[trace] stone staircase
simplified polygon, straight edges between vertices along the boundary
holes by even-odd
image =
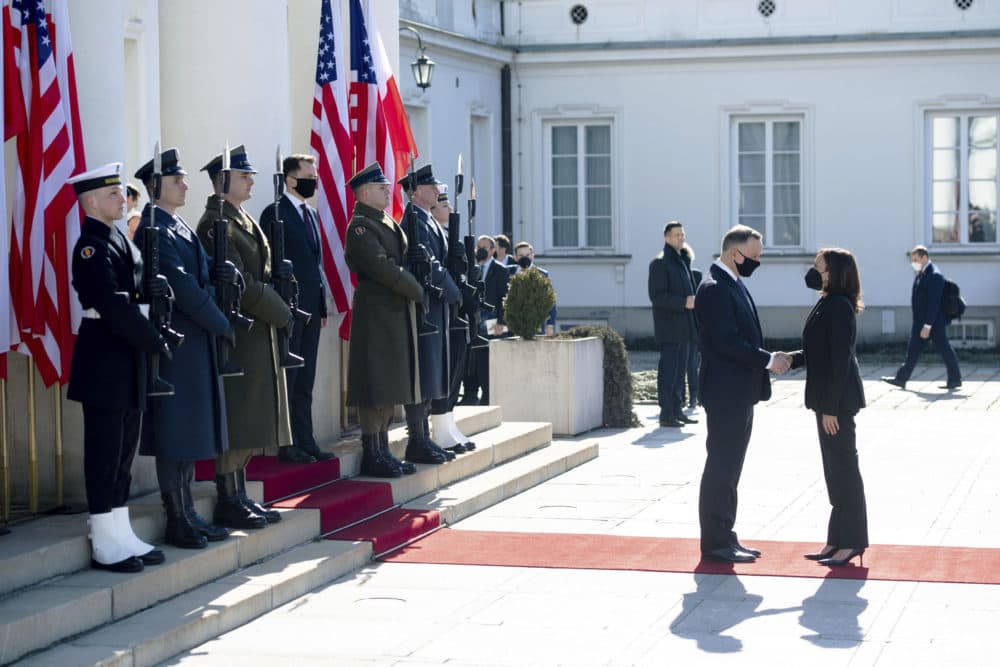
[[[426,534],[516,494],[597,456],[597,443],[551,443],[551,426],[546,423],[502,423],[499,407],[459,407],[456,414],[461,431],[475,435],[477,449],[441,466],[419,465],[416,474],[392,480],[359,477],[360,444],[356,437],[333,446],[337,459],[307,466],[280,465],[261,456],[248,467],[248,494],[282,512],[282,521],[257,531],[234,531],[229,539],[198,551],[165,547],[167,562],[135,574],[115,574],[91,570],[85,515],[44,517],[15,527],[14,533],[0,539],[0,664],[70,666],[79,665],[151,666],[241,625]],[[157,494],[135,499],[130,506],[135,532],[146,541],[155,542],[166,524]],[[194,491],[198,513],[210,517],[214,506],[214,484],[197,482]],[[405,448],[405,428],[390,431],[390,446],[400,458]]]

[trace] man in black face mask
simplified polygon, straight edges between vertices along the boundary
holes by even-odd
[[[523,241],[515,244],[515,257],[516,267],[512,267],[512,275],[518,271],[534,268],[541,272],[543,276],[549,277],[549,271],[534,264],[534,254],[533,247],[528,243]],[[557,306],[554,304],[544,325],[543,334],[547,336],[554,336],[557,313]]]
[[[790,366],[790,358],[783,353],[774,353],[763,349],[763,334],[755,305],[742,279],[749,277],[760,264],[759,259],[763,250],[761,233],[739,224],[724,235],[720,257],[710,266],[710,274],[699,286],[695,299],[695,317],[702,348],[700,399],[705,410],[707,423],[707,456],[700,487],[699,510],[702,555],[707,558],[733,562],[752,562],[761,554],[758,550],[742,546],[733,530],[737,507],[737,487],[752,429],[754,404],[771,397],[769,370],[776,374],[783,374]]]
[[[479,331],[480,335],[487,338],[496,338],[502,335],[504,322],[503,301],[507,293],[508,283],[510,275],[505,265],[492,257],[497,245],[492,237],[484,235],[478,237],[475,255],[485,287],[483,300],[494,307],[491,309],[481,308]],[[470,371],[463,380],[463,405],[488,405],[490,397],[489,392],[489,348],[479,348],[471,350],[472,359],[469,365]],[[497,321],[491,328],[487,328],[487,321]],[[480,388],[482,393],[481,399],[479,395]]]
[[[335,458],[333,454],[320,450],[314,438],[312,416],[312,398],[321,328],[326,327],[328,314],[326,299],[328,292],[322,266],[322,244],[317,213],[306,201],[315,194],[318,176],[314,155],[294,154],[284,159],[282,167],[285,183],[284,191],[277,214],[284,223],[285,258],[291,260],[299,290],[299,307],[312,315],[307,325],[296,324],[289,345],[289,350],[305,359],[303,367],[286,369],[293,447],[281,452],[286,462],[306,463]],[[276,217],[275,206],[272,202],[261,214],[260,223],[262,230],[269,236]]]

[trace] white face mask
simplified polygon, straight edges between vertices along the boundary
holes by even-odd
[[[912,261],[911,264],[912,269],[916,272],[920,272],[922,270],[923,266],[922,262]]]

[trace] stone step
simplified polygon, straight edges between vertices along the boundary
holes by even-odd
[[[18,663],[18,667],[71,667],[87,665],[106,667],[144,667],[157,664],[181,652],[194,648],[337,578],[361,568],[373,558],[371,542],[385,534],[386,515],[400,510],[393,510],[349,529],[365,534],[366,528],[382,524],[382,531],[357,540],[327,539],[298,546],[270,560],[223,577],[132,616],[33,655]],[[560,443],[533,451],[488,470],[473,478],[455,482],[406,504],[416,514],[423,513],[452,517],[454,522],[596,457],[598,448],[594,443]],[[425,529],[433,529],[432,523],[426,523]]]
[[[257,531],[234,531],[228,540],[212,543],[202,550],[186,550],[162,545],[167,561],[161,565],[149,566],[139,573],[119,574],[89,569],[89,553],[86,569],[27,588],[0,601],[0,665],[65,638],[126,617],[171,597],[253,564],[266,557],[315,538],[319,533],[319,517],[313,512],[288,510],[282,512],[282,521]]]

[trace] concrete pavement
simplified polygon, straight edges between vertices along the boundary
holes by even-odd
[[[424,665],[757,664],[834,665],[994,665],[1000,650],[1000,586],[831,579],[381,563],[312,592],[240,628],[173,659],[170,665]],[[869,407],[858,416],[858,445],[867,494],[871,543],[1000,548],[1000,457],[996,446],[1000,414],[1000,367],[966,368],[963,389],[949,393],[936,387],[944,377],[944,367],[921,365],[905,393],[877,380],[895,368],[864,367]],[[579,439],[601,443],[597,459],[454,525],[461,529],[697,537],[697,494],[704,454],[704,423],[676,430],[658,427],[656,405],[637,406],[642,428],[594,431]],[[745,545],[761,539],[824,542],[828,509],[813,415],[802,408],[803,373],[793,373],[774,382],[774,400],[760,406],[741,484],[737,531]]]

